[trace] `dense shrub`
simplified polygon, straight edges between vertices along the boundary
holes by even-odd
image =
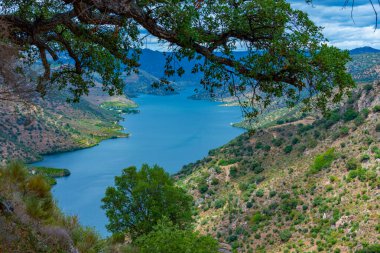
[[[72,231],[71,236],[79,252],[102,252],[104,244],[100,235],[95,232],[92,228],[86,227],[87,228],[82,227],[78,227]],[[124,242],[125,236],[125,235],[124,235],[123,240]],[[134,251],[130,251],[131,253]]]
[[[291,145],[289,145],[284,148],[284,153],[287,154],[291,153],[293,149],[293,146]]]
[[[26,206],[26,210],[29,215],[35,218],[40,219],[45,219],[45,220],[51,217],[52,216],[53,206],[53,201],[51,197],[41,198],[35,196],[31,196],[27,198],[26,198],[25,202]]]
[[[380,158],[380,148],[379,148],[375,146],[376,147],[372,147],[372,149],[371,149],[374,154],[375,154],[375,158],[377,159]]]
[[[324,153],[316,156],[316,157],[314,160],[314,162],[311,167],[310,170],[311,173],[317,173],[323,169],[328,168],[329,168],[336,157],[335,150],[334,148],[330,148]]]
[[[380,123],[378,124],[377,124],[375,128],[376,132],[380,132]]]
[[[339,132],[340,136],[347,136],[349,133],[349,128],[346,126],[344,126],[340,128]]]
[[[365,109],[362,109],[361,113],[360,111],[361,115],[363,115],[364,118],[367,118],[370,112],[371,111],[367,108],[363,108]]]
[[[346,166],[347,170],[355,170],[359,168],[360,166],[359,162],[354,158],[351,158],[347,161]]]
[[[262,149],[264,145],[262,142],[257,142],[255,146],[256,149]]]
[[[212,185],[214,186],[219,184],[219,180],[218,179],[214,177],[213,179],[212,177],[211,184]]]
[[[265,216],[259,212],[255,212],[252,216],[250,220],[251,224],[259,224],[261,222],[265,220]]]
[[[239,190],[244,192],[245,191],[248,189],[248,184],[246,183],[240,182],[242,183],[239,183],[238,187],[239,185]]]
[[[270,198],[274,198],[272,197],[276,196],[277,192],[273,190],[272,191],[271,190],[269,194]]]
[[[374,113],[380,112],[380,105],[375,105],[373,108],[373,112],[376,112]]]
[[[258,175],[254,177],[254,180],[256,184],[258,184],[265,180],[265,177],[262,175]]]
[[[339,112],[340,111],[336,110],[332,112],[322,121],[322,122],[325,128],[327,129],[329,128],[335,124],[340,121],[341,117]]]
[[[223,199],[219,199],[215,201],[214,206],[216,209],[222,208],[225,204],[226,201]]]
[[[370,156],[367,154],[363,154],[360,160],[361,162],[365,162],[369,160],[370,160]]]
[[[235,234],[231,234],[228,238],[227,236],[227,242],[231,243],[232,242],[236,241],[238,238],[239,237]]]
[[[263,146],[262,150],[263,148],[263,150],[268,152],[269,151],[271,150],[271,146],[270,145],[267,145]]]
[[[153,231],[148,234],[142,236],[137,239],[135,244],[140,250],[137,252],[144,253],[176,253],[181,252],[204,253],[218,253],[218,244],[216,240],[209,236],[204,236],[190,230],[182,230],[175,226],[171,223],[166,223],[162,222],[154,227]]]
[[[304,133],[314,128],[314,125],[310,124],[311,125],[301,125],[303,124],[299,125],[298,132],[300,134]]]
[[[263,197],[264,195],[264,191],[261,189],[260,189],[256,191],[256,196],[259,197]]]
[[[209,188],[207,184],[208,183],[202,183],[198,185],[198,189],[201,194],[203,194],[207,192]]]
[[[357,117],[358,117],[359,113],[360,112],[358,112],[352,108],[348,108],[343,114],[342,119],[343,117],[343,120],[347,122],[353,120]]]
[[[18,161],[14,161],[9,164],[4,171],[4,172],[8,177],[9,175],[10,180],[18,184],[20,184],[24,183],[27,177],[28,173],[23,163],[22,163]]]
[[[349,181],[354,179],[357,178],[361,181],[364,182],[368,179],[367,175],[368,171],[367,170],[362,168],[359,168],[355,170],[350,170],[347,178]]]
[[[367,246],[360,250],[356,251],[356,253],[376,253],[380,252],[380,244],[375,244]]]
[[[256,174],[257,174],[261,173],[264,169],[261,164],[261,163],[257,161],[253,161],[255,162],[252,162],[252,171]]]
[[[298,152],[302,153],[307,149],[306,145],[299,145],[297,149]]]
[[[301,140],[297,137],[294,137],[292,140],[292,144],[294,145],[299,143],[300,141]]]
[[[271,142],[277,147],[280,147],[284,142],[285,141],[284,138],[273,138]]]
[[[367,84],[364,86],[364,90],[367,92],[371,91],[372,89],[373,91],[373,86],[371,84]]]
[[[282,242],[285,242],[289,241],[290,237],[291,239],[292,233],[290,232],[291,231],[286,229],[282,231],[281,231],[279,235]]]
[[[280,206],[280,209],[286,213],[289,213],[296,208],[298,204],[298,200],[293,198],[291,199],[283,199]]]
[[[365,118],[361,113],[354,121],[356,126],[359,126],[365,123]]]
[[[50,186],[42,175],[37,175],[30,177],[27,182],[26,187],[28,191],[41,198],[44,198],[50,196],[50,190],[51,186]]]
[[[238,174],[238,172],[237,167],[233,166],[235,167],[231,167],[230,170],[230,175],[232,178],[236,178]]]
[[[236,159],[232,159],[226,160],[222,159],[219,161],[219,165],[222,166],[227,166],[235,163],[239,161]]]

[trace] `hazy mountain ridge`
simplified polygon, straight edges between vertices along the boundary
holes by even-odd
[[[367,53],[380,53],[380,50],[367,46],[363,47],[361,47],[353,49],[349,51],[351,55]]]

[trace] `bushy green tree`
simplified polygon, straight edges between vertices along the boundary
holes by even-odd
[[[209,236],[204,236],[190,230],[184,230],[180,229],[176,226],[171,223],[172,222],[163,221],[158,223],[149,234],[141,236],[136,240],[136,244],[140,249],[141,253],[212,253],[218,253],[218,244],[216,240]]]
[[[102,200],[104,209],[109,220],[109,224],[107,226],[108,230],[114,233],[127,233],[134,239],[144,234],[151,232],[153,228],[163,217],[167,217],[172,223],[182,229],[188,227],[192,220],[192,197],[187,194],[183,189],[175,186],[171,177],[161,168],[157,166],[151,167],[145,164],[139,172],[136,167],[130,167],[123,170],[122,175],[115,177],[115,186],[107,188],[106,195]]]

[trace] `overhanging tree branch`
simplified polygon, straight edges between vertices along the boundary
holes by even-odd
[[[327,96],[334,100],[342,96],[353,84],[351,77],[345,73],[345,64],[349,59],[348,54],[335,48],[324,45],[325,41],[318,27],[313,24],[304,13],[291,9],[289,4],[284,1],[229,1],[219,0],[215,1],[169,0],[70,0],[40,1],[34,0],[28,5],[9,2],[3,6],[4,13],[0,13],[0,20],[9,24],[9,40],[23,46],[25,52],[38,48],[39,56],[45,69],[44,80],[54,75],[54,80],[61,80],[60,88],[68,83],[75,85],[74,94],[76,99],[87,92],[89,86],[93,85],[91,73],[97,72],[101,76],[104,86],[110,93],[121,92],[124,85],[119,75],[125,71],[137,71],[141,41],[140,30],[144,29],[152,35],[171,45],[173,53],[169,60],[187,58],[191,59],[203,57],[205,61],[201,68],[196,68],[208,74],[202,82],[205,86],[216,87],[222,85],[228,87],[232,94],[254,83],[258,90],[254,98],[258,102],[262,101],[266,106],[269,98],[281,97],[291,103],[310,100],[292,94],[300,94],[306,89],[316,91],[319,106],[323,109],[328,103]],[[56,62],[65,54],[72,59],[74,66],[63,70],[50,70],[50,64],[46,55],[47,51]],[[233,53],[241,45],[245,45],[246,55],[238,59]],[[164,72],[170,75],[181,72],[179,68]]]

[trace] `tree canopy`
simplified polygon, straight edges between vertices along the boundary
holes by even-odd
[[[199,232],[194,232],[190,230],[182,230],[175,226],[171,223],[164,220],[159,222],[149,234],[139,237],[136,241],[136,245],[138,245],[141,253],[176,253],[180,252],[185,253],[218,253],[218,242],[210,236],[204,236],[199,234]]]
[[[115,187],[109,187],[106,191],[106,195],[102,200],[104,204],[102,207],[106,210],[106,214],[109,219],[108,230],[116,234],[120,233],[124,234],[127,233],[134,239],[142,235],[148,234],[159,221],[166,218],[174,225],[179,227],[180,229],[184,229],[188,227],[192,221],[192,197],[186,194],[184,190],[175,186],[169,175],[161,168],[157,166],[151,167],[147,165],[143,165],[140,171],[137,171],[136,167],[131,167],[124,169],[121,176],[115,177]]]
[[[72,100],[77,101],[81,95],[88,93],[90,87],[94,85],[94,72],[100,76],[104,91],[108,91],[111,95],[122,93],[123,81],[119,78],[122,72],[129,74],[138,70],[138,58],[142,44],[144,31],[158,38],[161,43],[167,43],[168,50],[174,52],[168,56],[165,72],[166,77],[183,74],[183,69],[175,63],[184,58],[202,60],[192,68],[193,73],[199,71],[205,73],[201,83],[209,91],[222,86],[227,87],[231,94],[243,99],[242,105],[251,110],[246,112],[248,116],[255,116],[259,111],[280,98],[289,106],[301,101],[308,103],[313,96],[315,101],[314,105],[323,110],[329,102],[337,102],[354,85],[351,76],[345,72],[345,65],[350,59],[348,53],[327,45],[320,28],[312,23],[306,14],[298,10],[293,10],[285,0],[258,0],[206,0],[202,1],[186,0],[41,0],[3,0],[0,5],[1,9],[0,20],[7,25],[5,42],[17,46],[21,52],[20,56],[26,63],[40,59],[45,70],[39,80],[38,91],[44,95],[50,84],[54,84],[61,88],[68,88],[73,95]],[[247,52],[238,57],[234,54],[234,50],[243,50]],[[164,77],[161,84],[170,84]]]

